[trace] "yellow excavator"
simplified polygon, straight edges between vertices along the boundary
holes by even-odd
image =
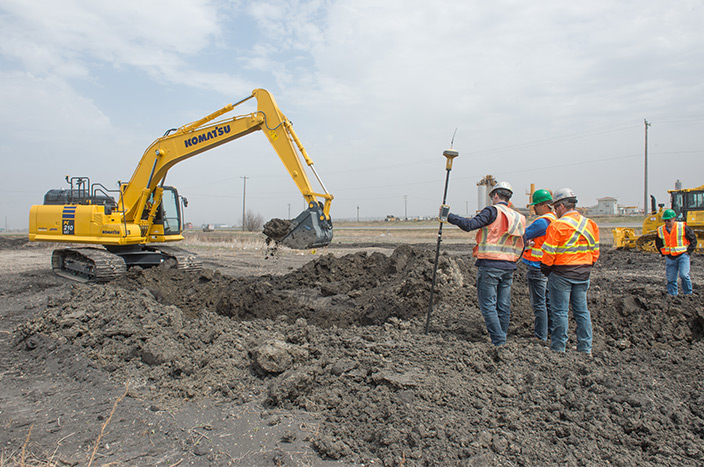
[[[696,233],[698,241],[697,252],[704,252],[704,185],[695,188],[685,189],[669,190],[671,207],[675,212],[677,216],[674,220],[685,222]],[[655,242],[658,227],[663,224],[662,215],[665,209],[664,204],[656,205],[656,199],[651,194],[651,213],[643,220],[642,233],[639,237],[632,228],[612,228],[614,239],[614,247],[621,249],[636,249],[647,252],[657,252]]]
[[[96,245],[104,247],[72,247],[56,249],[52,254],[52,268],[59,275],[80,281],[105,282],[121,275],[131,266],[149,267],[168,261],[182,269],[198,269],[201,265],[196,256],[180,248],[164,245],[164,243],[183,240],[182,209],[186,204],[175,188],[163,185],[169,169],[179,162],[259,130],[265,134],[307,203],[307,209],[291,221],[280,220],[268,234],[274,240],[291,248],[306,249],[328,245],[332,239],[332,224],[330,207],[333,197],[327,190],[314,168],[311,160],[293,129],[291,123],[279,109],[272,95],[264,89],[255,89],[250,96],[180,128],[170,130],[151,144],[144,153],[129,182],[118,182],[119,189],[111,190],[98,183],[91,183],[87,177],[65,177],[71,188],[47,191],[43,204],[31,206],[29,220],[29,241],[37,241]],[[241,104],[253,98],[257,101],[257,112],[242,115],[223,117]],[[322,193],[314,192],[300,156],[321,185]]]

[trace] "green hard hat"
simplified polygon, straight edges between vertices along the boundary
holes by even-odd
[[[545,202],[552,201],[552,195],[548,190],[544,189],[539,189],[534,192],[532,196],[532,201],[531,206]]]
[[[670,209],[666,209],[663,213],[662,215],[662,219],[665,220],[674,219],[676,216],[676,214],[674,210]]]

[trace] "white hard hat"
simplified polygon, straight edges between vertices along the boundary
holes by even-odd
[[[572,199],[576,204],[577,200],[576,195],[571,188],[562,188],[557,190],[553,194],[553,200],[551,204],[555,204],[563,200]]]
[[[502,189],[508,191],[512,196],[513,192],[512,188],[510,184],[511,183],[509,183],[505,181],[500,181],[492,188],[489,194],[490,195],[495,191],[498,189]]]

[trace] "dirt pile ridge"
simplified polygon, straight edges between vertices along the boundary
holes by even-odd
[[[475,268],[466,254],[443,254],[440,259],[436,300],[430,335],[423,335],[434,253],[430,248],[400,246],[390,255],[360,252],[339,257],[324,255],[287,274],[233,278],[208,269],[195,274],[164,268],[131,271],[126,277],[105,285],[72,285],[68,294],[49,300],[38,315],[18,328],[14,342],[28,353],[44,339],[80,350],[115,382],[129,382],[131,396],[153,401],[158,409],[176,409],[189,401],[216,400],[231,406],[259,401],[269,410],[306,413],[318,420],[321,428],[305,437],[322,458],[377,465],[703,465],[704,457],[704,312],[700,296],[670,299],[664,292],[664,268],[656,256],[612,250],[605,251],[593,274],[589,302],[594,328],[594,359],[586,359],[574,352],[555,354],[532,337],[532,317],[523,267],[515,274],[508,345],[497,349],[489,344],[476,302]],[[704,268],[695,261],[693,275],[698,293]]]

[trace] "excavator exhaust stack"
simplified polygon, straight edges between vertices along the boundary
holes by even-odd
[[[332,241],[333,235],[333,229],[331,220],[327,219],[321,206],[317,204],[310,203],[308,208],[301,213],[294,219],[290,221],[284,221],[280,219],[272,219],[264,225],[264,233],[269,239],[294,249],[306,249],[326,246]]]

